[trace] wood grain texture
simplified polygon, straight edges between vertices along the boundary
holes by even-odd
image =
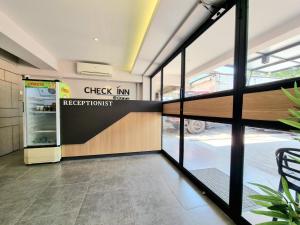
[[[202,99],[184,102],[184,107],[183,111],[184,115],[197,116],[219,117],[222,118],[232,118],[233,101],[233,97],[231,96],[226,96],[224,97],[219,97],[206,99]]]
[[[174,102],[176,103],[172,103],[164,104],[163,107],[163,113],[168,114],[179,115],[180,113],[180,103],[178,102]]]
[[[127,115],[88,141],[83,144],[62,145],[62,157],[70,157],[79,156],[96,155],[120,153],[140,152],[151,151],[156,151],[161,149],[161,113],[157,112],[132,112]]]
[[[285,96],[281,90],[276,90],[272,91],[269,91],[253,93],[244,94],[243,103],[243,119],[261,120],[272,121],[289,117],[288,109],[294,107],[294,104],[290,102],[286,96]],[[293,93],[293,89],[287,89],[290,91]]]

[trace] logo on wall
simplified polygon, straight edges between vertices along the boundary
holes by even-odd
[[[96,87],[92,87],[86,86],[88,87],[84,87],[84,92],[88,94],[94,94],[102,96],[110,96],[115,100],[129,100],[130,98],[130,89],[126,88],[121,88],[121,86],[117,86],[115,89],[111,87],[106,87],[100,88]]]

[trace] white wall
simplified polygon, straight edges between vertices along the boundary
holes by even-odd
[[[148,77],[144,76],[143,78],[142,93],[142,97],[141,99],[146,101],[149,100],[150,100],[150,77]]]
[[[79,97],[93,97],[93,96],[82,94],[82,84],[88,85],[95,84],[100,88],[104,85],[111,86],[115,88],[118,86],[131,89],[130,93],[131,93],[130,99],[143,100],[150,100],[150,81],[148,77],[143,78],[142,76],[138,75],[133,75],[127,72],[122,71],[114,69],[111,77],[103,77],[91,76],[83,75],[76,73],[76,63],[72,61],[59,61],[58,71],[50,70],[45,70],[37,69],[30,67],[19,65],[18,68],[19,73],[26,75],[33,79],[56,79],[64,81],[67,83],[71,83],[71,89],[73,89],[74,96]],[[94,96],[95,98],[100,96]]]
[[[67,79],[62,79],[62,81],[66,83],[70,86],[71,92],[71,98],[98,99],[121,99],[123,98],[127,100],[137,100],[137,92],[136,83],[122,82],[111,81],[89,80]]]
[[[29,35],[20,27],[12,20],[6,15],[0,11],[0,47],[13,54],[35,66],[39,68],[49,68],[57,69],[57,61],[55,57],[46,49]]]
[[[68,78],[72,79],[99,80],[112,81],[127,82],[138,83],[142,83],[142,76],[137,75],[133,75],[127,72],[121,71],[115,68],[114,67],[113,73],[111,77],[95,76],[90,76],[78,74],[76,71],[76,62],[72,61],[65,61],[61,60],[63,61],[59,61],[57,71],[53,70],[46,70],[36,69],[31,67],[23,66],[19,65],[18,68],[20,73],[28,75],[35,78],[39,78],[62,79],[68,79]]]

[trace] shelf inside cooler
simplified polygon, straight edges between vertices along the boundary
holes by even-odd
[[[32,132],[36,133],[53,133],[57,131],[55,130],[37,130]]]
[[[30,111],[30,113],[37,114],[54,114],[57,112],[55,111]]]
[[[30,96],[27,98],[33,99],[46,100],[51,100],[55,101],[55,97],[46,97],[34,96]]]
[[[30,137],[27,138],[29,138],[27,143],[31,146],[32,145],[47,145],[56,144],[56,131],[48,130],[37,130],[39,131],[32,132]]]
[[[56,144],[54,141],[53,143],[51,142],[47,143],[33,143],[35,144],[31,143],[30,144],[29,146],[31,147],[40,146],[56,146]]]

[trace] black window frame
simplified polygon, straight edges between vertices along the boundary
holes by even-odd
[[[180,118],[180,150],[179,162],[173,159],[167,152],[162,149],[163,155],[169,160],[197,186],[201,190],[205,192],[208,196],[213,201],[229,216],[238,224],[250,224],[247,220],[242,217],[242,208],[244,165],[244,134],[246,126],[253,127],[285,131],[292,130],[288,126],[276,121],[264,121],[242,119],[243,99],[244,94],[261,92],[265,91],[278,90],[282,87],[291,89],[296,81],[300,85],[300,77],[298,77],[270,82],[263,84],[259,84],[246,86],[247,72],[248,48],[248,10],[249,0],[229,0],[222,6],[226,10],[215,20],[210,19],[202,25],[183,43],[174,51],[172,55],[163,62],[151,75],[151,83],[153,77],[161,70],[161,94],[163,89],[163,68],[167,65],[176,57],[181,53],[181,78],[180,99],[171,100],[162,102],[163,105],[176,102],[180,103],[180,111],[178,115],[168,114],[162,113],[162,116],[171,116]],[[233,89],[195,96],[185,97],[185,60],[186,48],[205,32],[209,28],[224,15],[235,6],[235,33],[234,56],[234,80]],[[219,196],[207,187],[187,170],[183,165],[184,159],[184,119],[191,119],[205,121],[232,124],[232,139],[230,168],[230,195],[229,204],[225,203]],[[221,118],[202,116],[188,116],[183,114],[183,102],[201,99],[205,99],[225,96],[233,96],[233,113],[232,118]]]

